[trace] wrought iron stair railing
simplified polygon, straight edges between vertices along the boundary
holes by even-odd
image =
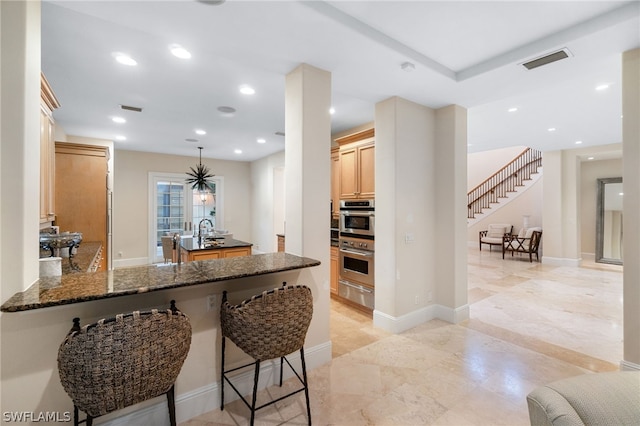
[[[523,182],[531,179],[531,175],[537,173],[539,168],[542,164],[542,152],[531,148],[527,148],[517,157],[468,193],[468,219],[475,218],[476,214],[482,213],[484,209],[488,209],[492,203],[499,203],[499,198],[506,198],[508,193],[517,191],[517,187],[524,186]]]

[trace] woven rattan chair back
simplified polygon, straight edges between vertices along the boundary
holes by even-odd
[[[311,415],[308,384],[304,354],[304,341],[313,315],[313,300],[310,288],[305,286],[289,286],[285,286],[259,294],[235,306],[228,302],[224,291],[220,315],[222,334],[221,369],[221,410],[224,410],[224,384],[228,383],[251,411],[250,425],[254,424],[256,411],[300,392],[304,392],[306,401],[308,424],[311,425]],[[303,387],[256,407],[257,392],[261,361],[280,358],[280,386],[282,386],[284,361],[288,365],[301,383]],[[228,374],[252,365],[254,366],[254,382],[251,402],[247,401],[231,380]],[[225,342],[227,337],[256,361],[225,371]],[[301,376],[286,357],[296,351],[300,353]]]
[[[135,312],[101,320],[96,323],[79,328],[79,320],[75,319],[76,325],[61,344],[58,354],[58,366],[61,383],[73,402],[75,407],[94,418],[138,403],[171,392],[170,411],[171,417],[176,417],[173,411],[173,386],[188,353],[191,341],[191,326],[188,317],[179,311],[169,309],[164,311]]]
[[[268,291],[244,301],[238,305],[232,305],[227,301],[223,302],[221,310],[221,320],[222,334],[231,340],[246,353],[256,360],[266,360],[278,358],[292,353],[303,347],[306,335],[313,313],[313,301],[311,291],[307,286],[290,286]]]

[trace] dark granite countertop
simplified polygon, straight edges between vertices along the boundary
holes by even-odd
[[[102,246],[101,242],[82,242],[78,248],[76,254],[71,258],[62,258],[62,274],[86,272],[91,272],[90,270],[94,263],[96,256]]]
[[[189,252],[203,250],[212,250],[230,248],[246,247],[250,247],[254,244],[230,238],[218,238],[215,240],[211,240],[218,243],[220,245],[204,246],[199,246],[197,236],[192,238],[181,238],[180,245],[183,249]]]
[[[0,307],[1,312],[17,312],[43,308],[155,291],[267,274],[311,267],[320,265],[320,261],[281,252],[212,260],[198,261],[180,264],[164,264],[135,267],[89,273],[77,273],[55,277],[43,277],[26,290],[15,294]]]

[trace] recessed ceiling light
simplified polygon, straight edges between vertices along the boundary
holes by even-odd
[[[508,111],[509,112],[515,112],[519,109],[516,107],[511,107],[513,108],[509,108]]]
[[[549,132],[555,132],[557,129],[555,127],[552,127],[547,129]]]
[[[196,129],[195,132],[196,134],[201,135],[206,135],[206,131],[201,129]]]
[[[181,59],[190,59],[191,57],[191,53],[185,49],[185,48],[178,44],[171,44],[169,47],[170,52],[175,56]]]
[[[625,194],[622,192],[620,192],[619,195],[622,196]]]
[[[115,59],[118,62],[124,65],[131,66],[135,66],[137,65],[137,61],[136,61],[128,55],[120,52],[115,52],[111,54]]]
[[[247,95],[251,95],[255,94],[255,89],[248,85],[244,84],[244,85],[239,86],[239,91],[243,94]]]
[[[115,117],[112,117],[112,121],[116,123],[123,124],[121,123],[126,123],[126,119],[122,117],[117,116],[113,116]]]
[[[591,156],[586,159],[590,160],[594,160],[594,158],[595,157]]]
[[[603,84],[596,86],[595,90],[600,91],[602,91],[607,89],[611,86],[608,84]]]
[[[580,144],[584,143],[580,140],[578,141],[576,141],[575,144]]]
[[[335,108],[331,107],[329,110],[330,115],[334,115],[335,113]]]
[[[234,152],[236,154],[242,154],[242,150],[240,149],[235,149]]]
[[[263,144],[266,143],[266,139],[262,138],[258,138],[257,141],[257,143]]]
[[[126,139],[126,137],[121,135],[117,135],[116,137],[115,135],[115,139],[119,141],[125,141]]]

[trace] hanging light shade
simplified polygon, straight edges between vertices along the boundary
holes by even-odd
[[[195,169],[191,166],[190,171],[185,173],[190,177],[186,179],[186,183],[191,185],[192,190],[205,191],[209,190],[212,191],[214,190],[214,183],[208,179],[210,179],[216,175],[211,174],[209,168],[203,165],[201,161],[201,154],[203,147],[197,147],[200,151],[200,156],[199,163]]]

